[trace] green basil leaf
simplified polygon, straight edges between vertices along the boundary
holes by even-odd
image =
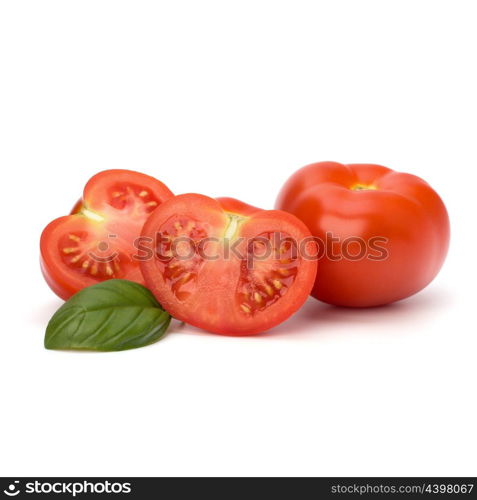
[[[165,333],[172,317],[161,306],[150,291],[142,285],[126,280],[111,279],[88,287],[73,295],[54,315],[47,326],[44,345],[48,349],[63,349],[109,351],[117,351],[145,346],[160,339]]]

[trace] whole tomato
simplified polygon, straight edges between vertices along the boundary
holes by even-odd
[[[305,166],[292,175],[283,187],[277,199],[276,208],[290,212],[303,221],[317,239],[320,248],[318,272],[312,295],[325,302],[335,305],[361,307],[382,305],[405,298],[418,292],[430,283],[439,271],[446,257],[450,238],[449,218],[444,204],[436,192],[422,179],[413,175],[397,172],[383,166],[368,164],[343,164],[332,162],[323,162]]]

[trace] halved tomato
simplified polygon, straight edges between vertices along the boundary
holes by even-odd
[[[159,180],[144,174],[127,170],[106,170],[95,175],[86,184],[82,198],[75,206],[71,215],[58,218],[49,224],[43,231],[40,243],[42,272],[51,289],[61,298],[66,299],[83,288],[101,281],[113,278],[121,278],[144,283],[139,267],[139,262],[132,257],[137,253],[135,242],[147,217],[162,203],[173,196],[172,192]]]
[[[248,335],[262,332],[284,321],[302,306],[312,288],[317,268],[315,243],[307,227],[293,215],[278,210],[264,211],[229,198],[216,200],[199,194],[183,194],[164,202],[147,220],[142,231],[143,259],[140,264],[146,284],[166,310],[174,317],[190,324],[216,333],[234,335]]]

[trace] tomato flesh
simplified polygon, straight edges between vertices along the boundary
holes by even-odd
[[[298,270],[298,256],[293,254],[292,245],[285,240],[291,236],[282,232],[273,233],[267,232],[257,236],[258,242],[255,243],[254,254],[258,256],[265,251],[265,240],[270,242],[273,258],[265,261],[258,260],[254,263],[254,267],[250,270],[246,260],[242,260],[240,277],[237,289],[238,301],[242,310],[247,314],[253,314],[258,311],[264,310],[284,296],[294,283]],[[278,247],[273,243],[277,241],[283,242]],[[263,246],[263,250],[259,247]]]
[[[85,287],[107,279],[121,278],[144,283],[138,262],[134,257],[136,253],[135,241],[139,236],[143,225],[148,216],[164,201],[173,196],[169,189],[158,180],[141,173],[124,170],[108,170],[95,175],[86,185],[82,199],[76,203],[71,215],[62,217],[51,222],[43,231],[40,244],[41,252],[41,267],[46,280],[56,294],[65,299]]]
[[[163,236],[163,240],[158,249],[158,255],[162,258],[157,262],[165,282],[179,302],[184,302],[193,294],[197,284],[198,274],[203,264],[204,259],[199,255],[194,244],[208,237],[207,229],[202,227],[198,221],[178,217],[168,221],[159,228]],[[186,255],[190,258],[183,259]],[[180,239],[184,239],[181,243]]]
[[[160,206],[146,222],[142,234],[146,241],[152,242],[152,255],[140,263],[147,284],[162,305],[176,318],[198,327],[220,334],[247,335],[262,332],[282,322],[290,316],[303,304],[311,290],[316,274],[316,260],[301,257],[289,240],[299,242],[312,237],[304,224],[289,214],[279,211],[263,211],[236,201],[233,213],[225,210],[219,201],[197,194],[178,195]],[[311,239],[307,243],[311,255],[314,243]]]

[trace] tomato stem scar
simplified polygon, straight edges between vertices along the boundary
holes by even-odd
[[[363,184],[357,183],[351,187],[351,190],[356,191],[375,190],[379,189],[374,185],[372,184]]]

